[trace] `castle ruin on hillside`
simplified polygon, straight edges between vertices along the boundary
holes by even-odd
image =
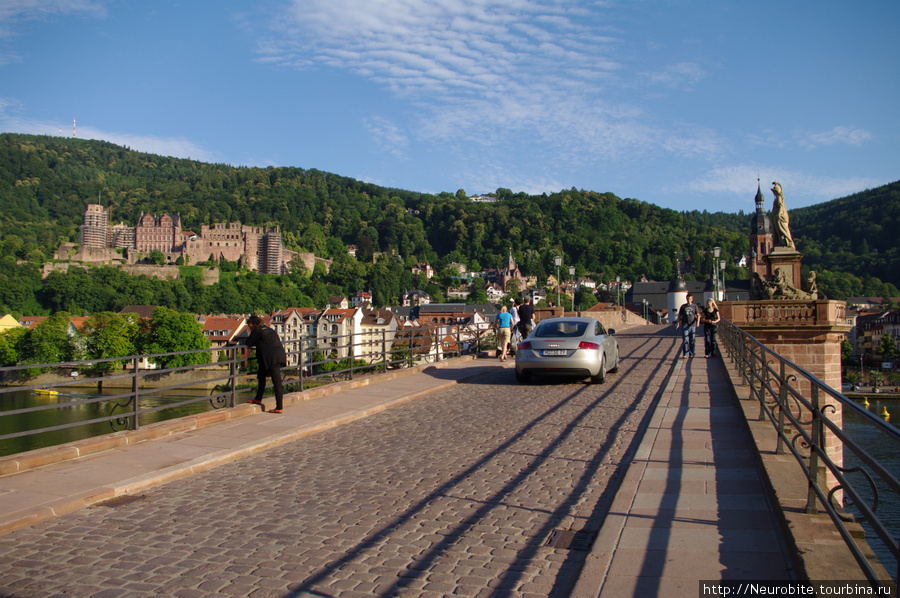
[[[279,226],[247,226],[237,222],[202,225],[199,234],[182,229],[180,215],[165,215],[142,214],[136,227],[131,227],[122,223],[110,225],[110,210],[98,204],[88,204],[80,228],[81,261],[104,261],[112,258],[106,249],[121,250],[126,260],[133,263],[153,251],[161,251],[172,264],[180,257],[186,266],[209,260],[240,261],[242,265],[254,271],[267,274],[282,274],[290,271],[290,263],[298,254],[282,248]]]

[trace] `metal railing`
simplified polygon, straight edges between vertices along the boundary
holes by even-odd
[[[724,318],[719,327],[722,342],[741,376],[743,385],[750,385],[750,397],[759,403],[759,420],[771,422],[777,435],[777,454],[792,453],[808,481],[806,513],[814,514],[825,510],[867,579],[874,585],[887,587],[854,538],[847,524],[853,522],[863,524],[870,532],[865,539],[880,557],[895,582],[900,574],[897,564],[899,555],[897,530],[891,530],[883,515],[900,511],[900,483],[892,471],[861,443],[861,435],[848,432],[843,424],[846,415],[851,415],[865,426],[868,435],[875,438],[882,454],[900,456],[900,430],[868,411],[822,382],[806,370],[776,353]]]
[[[155,414],[189,406],[198,411],[231,407],[256,392],[256,365],[245,346],[236,344],[199,350],[42,364],[26,364],[0,368],[0,405],[12,393],[30,392],[56,398],[55,402],[26,407],[0,410],[0,442],[30,436],[107,422],[113,432],[137,429]],[[289,364],[281,370],[285,392],[302,391],[308,388],[350,379],[363,374],[374,374],[482,351],[496,345],[496,333],[491,329],[474,330],[443,324],[427,327],[408,328],[284,341]],[[158,369],[141,368],[141,363],[168,362],[172,357],[203,354],[203,363]],[[48,425],[45,420],[54,420],[54,414],[75,408],[93,413],[91,417]],[[115,388],[115,394],[72,394],[71,390],[103,386]],[[49,370],[55,374],[52,383],[28,383],[37,374]],[[41,425],[23,425],[21,417],[43,413]],[[207,388],[201,396],[178,397],[180,391]],[[115,362],[119,369],[104,375],[92,374]],[[178,380],[177,373],[193,373],[189,380]],[[177,413],[169,417],[158,415],[158,421],[185,415]],[[84,437],[103,434],[97,431]]]

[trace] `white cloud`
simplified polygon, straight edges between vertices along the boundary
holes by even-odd
[[[670,88],[689,88],[696,84],[707,76],[706,72],[696,63],[688,62],[682,62],[676,64],[670,65],[658,72],[645,73],[644,77],[648,82]]]
[[[405,157],[405,150],[408,145],[408,138],[397,125],[386,118],[377,115],[364,119],[364,124],[370,132],[373,139],[385,150],[398,157]]]
[[[0,38],[6,38],[15,35],[17,25],[24,21],[44,19],[62,15],[80,15],[99,18],[106,17],[106,8],[102,3],[91,0],[3,0],[0,4]]]
[[[749,143],[765,147],[782,148],[797,146],[808,150],[837,145],[844,145],[859,147],[873,138],[872,133],[868,130],[853,126],[836,126],[830,130],[817,132],[796,130],[788,136],[778,131],[772,130],[766,130],[759,134],[754,134],[747,137]]]
[[[831,131],[817,132],[802,132],[795,135],[798,144],[802,147],[808,149],[814,149],[821,146],[831,146],[840,144],[844,144],[852,146],[859,146],[872,138],[872,134],[868,130],[847,126],[836,126]]]
[[[406,132],[396,129],[394,134],[428,143],[501,145],[514,133],[520,142],[542,147],[552,161],[588,162],[618,155],[645,155],[649,153],[712,156],[722,145],[711,132],[653,122],[654,118],[630,105],[619,104],[609,99],[628,71],[616,56],[625,41],[605,33],[603,4],[573,5],[545,0],[505,0],[487,3],[482,0],[295,0],[287,14],[278,17],[273,36],[259,42],[260,61],[298,68],[320,66],[347,71],[376,82],[407,103]],[[689,86],[705,76],[699,65],[683,61],[648,79],[657,87]]]
[[[824,176],[813,173],[789,170],[779,167],[751,164],[716,168],[706,173],[702,177],[688,183],[681,189],[697,193],[745,198],[747,202],[746,210],[752,209],[751,202],[757,191],[752,188],[758,176],[763,190],[767,197],[767,201],[771,201],[771,194],[767,192],[773,181],[779,181],[783,187],[786,200],[790,209],[792,202],[795,207],[808,205],[842,197],[884,184],[886,182],[864,177],[852,177],[844,178]],[[729,211],[730,206],[723,205],[719,207],[723,211]]]

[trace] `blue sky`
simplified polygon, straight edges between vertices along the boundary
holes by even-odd
[[[900,2],[893,0],[666,1],[662,0],[313,0],[241,2],[230,0],[1,0],[0,5],[0,131],[71,136],[74,117],[79,138],[103,139],[144,151],[235,165],[311,167],[386,186],[425,192],[488,193],[500,187],[537,194],[575,187],[630,197],[678,210],[752,211],[758,175],[765,191],[774,179],[782,183],[789,208],[822,202],[900,179]]]

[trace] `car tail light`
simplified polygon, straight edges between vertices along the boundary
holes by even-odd
[[[531,342],[529,341],[524,341],[519,345],[519,349],[531,349]]]
[[[600,345],[599,344],[590,342],[582,341],[579,345],[579,349],[585,349],[596,350],[600,349]]]

